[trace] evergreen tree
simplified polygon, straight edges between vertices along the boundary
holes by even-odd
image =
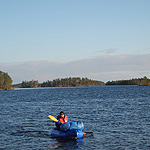
[[[30,81],[22,81],[21,86],[23,88],[35,88],[39,87],[39,83],[38,80],[34,81],[34,80]]]
[[[8,74],[9,73],[7,73],[0,71],[0,89],[3,90],[10,90],[11,88],[11,86],[12,82],[13,82],[11,78]]]

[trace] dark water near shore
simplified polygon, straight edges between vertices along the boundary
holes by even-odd
[[[100,150],[150,150],[150,86],[104,86],[100,87],[86,87],[64,88],[50,88],[28,89],[17,89],[13,91],[0,91],[0,149],[13,150],[47,150],[53,149],[76,150],[93,150],[91,149]],[[62,110],[65,111],[70,121],[83,121],[85,126],[84,131],[87,132],[93,132],[93,134],[88,134],[82,139],[78,140],[53,138],[50,135],[51,131],[55,124],[48,118],[48,114],[55,116]]]

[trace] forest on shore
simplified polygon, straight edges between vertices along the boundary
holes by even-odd
[[[112,85],[134,85],[145,86],[150,85],[150,79],[149,79],[145,76],[142,78],[138,78],[127,80],[121,80],[113,81],[109,81],[105,83],[101,81],[92,80],[87,78],[88,77],[84,78],[76,77],[70,78],[72,77],[67,78],[55,79],[53,81],[47,80],[46,82],[40,83],[39,84],[38,80],[26,81],[22,81],[22,83],[18,85],[20,86],[18,87],[25,88],[29,88],[46,87],[68,87],[85,86],[95,86]]]
[[[61,78],[61,79],[58,78],[51,81],[49,80],[42,82],[44,83],[39,83],[38,80],[24,81],[22,81],[22,83],[12,85],[13,80],[12,79],[7,73],[0,71],[0,90],[12,90],[14,88],[30,88],[47,87],[69,87],[86,86],[95,86],[112,85],[133,85],[146,86],[150,85],[150,79],[145,76],[142,78],[133,78],[129,80],[125,80],[109,81],[105,83],[101,81],[93,80],[86,78],[88,77],[83,78],[77,77]]]
[[[0,90],[10,90],[13,88],[11,87],[12,85],[13,80],[11,78],[8,74],[9,73],[7,73],[0,71]]]
[[[34,81],[35,80],[29,81],[22,81],[21,85],[20,86],[20,87],[25,88],[41,87],[68,87],[83,86],[98,86],[105,85],[105,83],[101,81],[92,80],[87,78],[86,76],[86,78],[74,77],[73,78],[69,77],[69,78],[54,79],[53,81],[48,80],[48,81],[41,83],[38,82],[38,80]]]
[[[106,85],[133,85],[146,86],[150,85],[150,79],[149,79],[145,76],[142,78],[137,78],[128,80],[124,80],[110,81],[106,82]]]

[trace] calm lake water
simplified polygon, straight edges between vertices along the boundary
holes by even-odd
[[[27,89],[17,89],[13,91],[0,91],[0,150],[49,150],[53,149],[76,150],[117,150],[150,150],[150,86],[102,86],[100,87],[80,87],[58,88],[49,88]],[[53,138],[50,136],[52,128],[54,127],[54,123],[47,117],[50,114],[56,117],[61,110],[65,112],[70,121],[84,121],[84,132],[92,132],[94,133],[85,135],[83,139],[78,140]]]

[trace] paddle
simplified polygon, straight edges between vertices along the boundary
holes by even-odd
[[[48,115],[49,118],[55,122],[59,122],[54,116],[50,115]],[[83,132],[83,135],[90,134],[93,132]]]
[[[50,115],[48,115],[49,118],[55,122],[59,122],[56,118]]]
[[[93,132],[83,132],[83,135],[89,134],[93,134]]]

